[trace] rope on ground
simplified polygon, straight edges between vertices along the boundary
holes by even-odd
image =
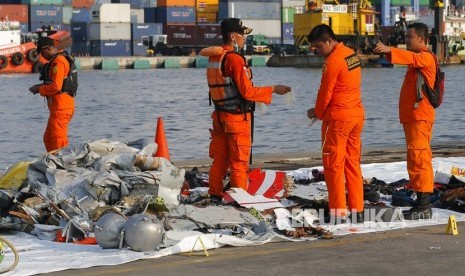
[[[19,254],[11,242],[0,236],[0,245],[1,250],[4,251],[4,244],[8,245],[13,252],[15,256],[15,259],[13,264],[9,267],[2,269],[0,269],[0,274],[3,273],[7,272],[14,269],[17,265],[19,261]],[[1,260],[3,260],[3,255],[2,257]],[[4,255],[4,252],[1,254]]]

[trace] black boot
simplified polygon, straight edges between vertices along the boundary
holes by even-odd
[[[352,224],[364,223],[364,212],[362,211],[360,212],[351,212],[349,215],[350,220]]]
[[[430,219],[432,218],[432,211],[430,203],[430,193],[427,193],[417,192],[417,198],[416,205],[410,209],[406,211],[403,212],[404,219],[409,220]]]

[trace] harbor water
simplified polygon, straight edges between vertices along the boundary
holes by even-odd
[[[205,69],[158,69],[105,71],[79,71],[79,88],[76,100],[76,111],[69,128],[69,139],[71,144],[101,139],[128,142],[143,138],[153,140],[158,116],[163,118],[168,144],[172,160],[207,158],[211,123],[210,115],[213,108],[208,102],[208,92],[205,76]],[[314,105],[322,71],[316,68],[279,68],[253,67],[254,81],[256,86],[279,83],[290,85],[295,95],[295,103],[288,106],[283,96],[274,95],[272,104],[268,106],[266,113],[256,111],[253,153],[278,153],[316,151],[320,150],[320,122],[310,126],[305,111]],[[29,93],[28,88],[38,82],[38,74],[0,75],[0,155],[0,171],[20,160],[31,160],[45,153],[42,137],[48,118],[48,111],[44,98]],[[398,121],[398,105],[399,91],[406,68],[365,68],[363,72],[363,99],[366,112],[366,120],[363,136],[363,147],[384,147],[404,145],[402,128]],[[433,140],[435,144],[465,141],[463,94],[463,67],[444,67],[446,74],[446,94],[443,104],[437,111]]]

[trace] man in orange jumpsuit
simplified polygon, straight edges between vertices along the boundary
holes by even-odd
[[[49,109],[50,115],[43,139],[47,152],[58,150],[68,145],[68,137],[67,133],[69,124],[74,114],[74,99],[67,91],[63,91],[70,69],[70,65],[62,50],[59,50],[56,45],[56,41],[48,37],[40,37],[37,43],[37,51],[49,62],[45,64],[41,76],[42,84],[33,85],[29,90],[34,94],[39,93],[41,96],[46,97],[47,103]]]
[[[307,116],[311,119],[317,118],[322,121],[321,135],[322,139],[322,156],[325,179],[328,191],[331,223],[344,221],[347,214],[347,201],[353,224],[362,222],[364,206],[363,191],[363,182],[360,164],[361,154],[361,135],[364,123],[364,110],[361,98],[361,66],[359,58],[352,50],[336,40],[334,33],[329,26],[322,24],[313,28],[308,36],[309,41],[314,49],[325,58],[322,70],[322,78],[315,106],[307,111]]]
[[[207,77],[210,93],[210,97],[215,106],[215,110],[212,114],[213,126],[211,130],[211,140],[209,154],[213,161],[209,174],[209,192],[212,204],[221,204],[223,196],[223,179],[230,168],[230,186],[246,190],[248,185],[248,179],[247,175],[252,143],[251,131],[253,116],[254,102],[261,102],[269,105],[272,100],[272,93],[282,95],[290,91],[290,87],[283,85],[260,87],[255,87],[252,82],[252,73],[244,57],[237,52],[243,48],[245,41],[245,35],[249,34],[252,30],[242,25],[242,20],[235,18],[230,18],[222,21],[221,27],[224,44],[222,47],[210,47],[202,50],[200,55],[209,56],[209,64],[207,68]]]
[[[410,184],[417,195],[416,205],[403,214],[405,219],[415,219],[430,218],[432,214],[429,198],[433,190],[434,175],[432,165],[432,153],[430,144],[435,116],[435,112],[432,106],[426,98],[423,91],[417,87],[418,78],[420,71],[423,76],[424,80],[430,87],[434,87],[436,72],[436,62],[432,53],[427,50],[427,43],[428,29],[426,25],[421,23],[414,23],[409,25],[407,29],[406,42],[407,50],[392,48],[381,43],[378,43],[374,50],[377,53],[382,53],[387,54],[386,58],[394,64],[408,65],[407,72],[400,92],[399,105],[399,115],[400,121],[403,125],[407,148],[407,168],[410,180]]]

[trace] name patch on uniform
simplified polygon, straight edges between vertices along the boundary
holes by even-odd
[[[354,69],[358,67],[361,67],[361,63],[359,57],[355,54],[354,54],[345,58],[348,68],[349,71]]]

